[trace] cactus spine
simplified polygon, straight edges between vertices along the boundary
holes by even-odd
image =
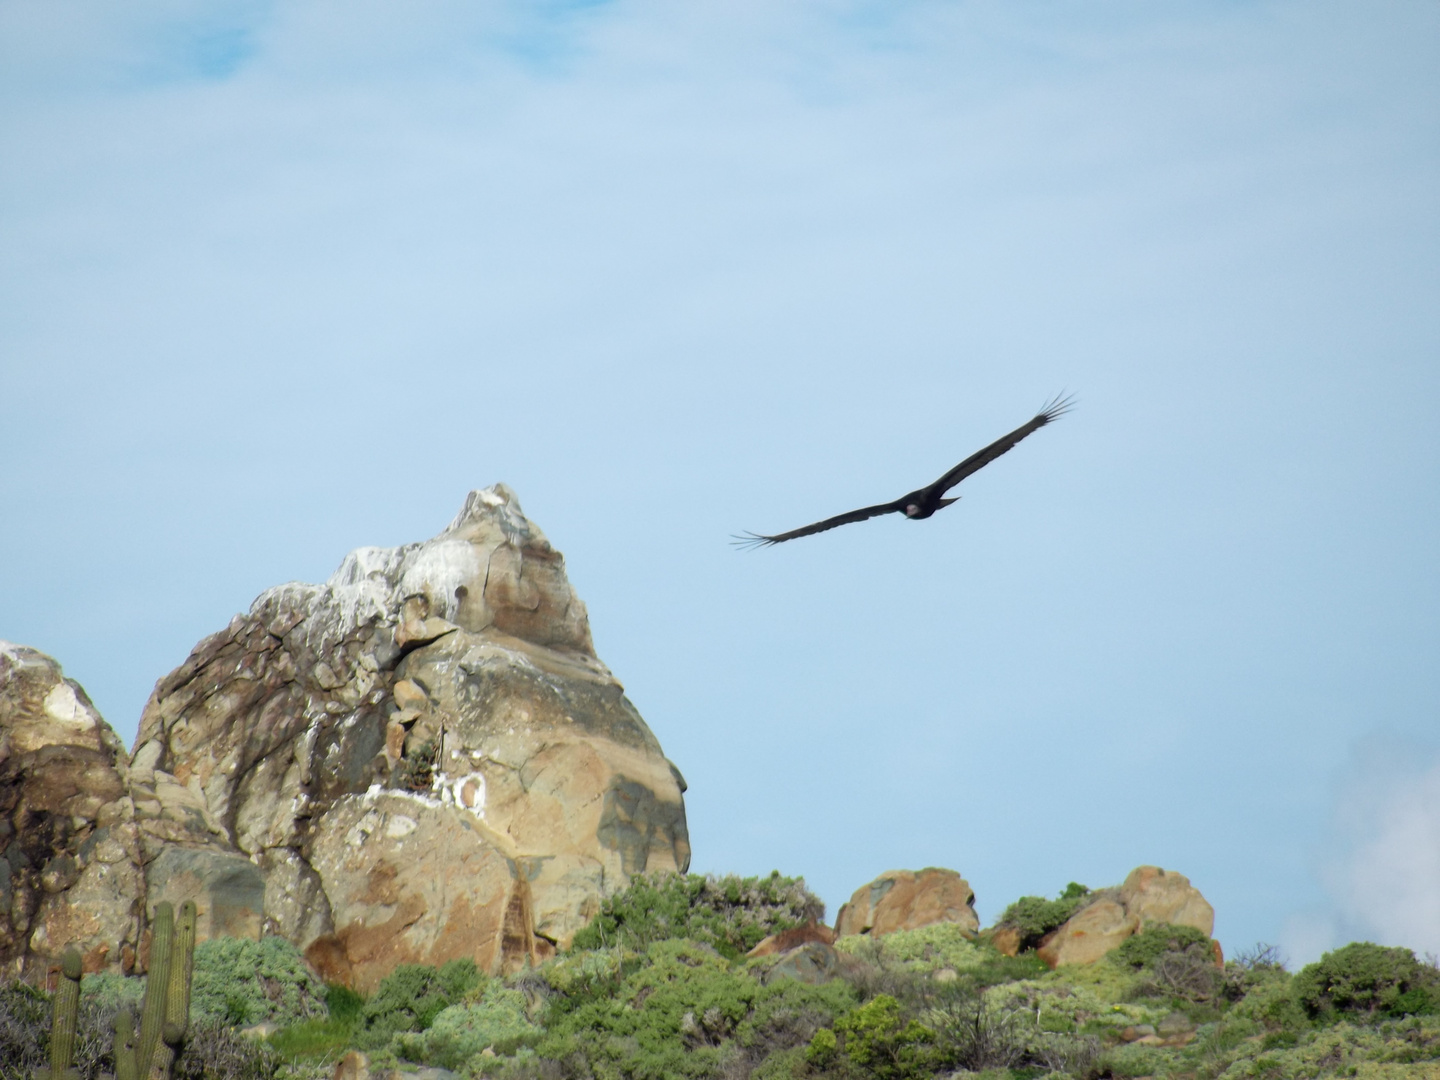
[[[50,1039],[50,1080],[67,1080],[79,1074],[73,1067],[78,1018],[82,962],[78,951],[72,946],[65,951],[61,958],[61,977],[53,999],[52,1029]]]

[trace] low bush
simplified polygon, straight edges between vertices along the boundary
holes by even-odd
[[[472,960],[453,960],[437,968],[426,965],[400,964],[381,983],[376,992],[361,1008],[356,1027],[356,1043],[364,1049],[376,1049],[387,1046],[396,1034],[425,1031],[440,1013],[452,1005],[462,1002],[480,990],[485,980]]]
[[[455,1069],[474,1056],[489,1048],[497,1054],[512,1055],[522,1046],[530,1046],[537,1042],[543,1030],[528,1019],[526,998],[520,991],[506,988],[498,982],[490,982],[479,998],[472,1003],[451,1005],[441,1011],[423,1032],[398,1034],[394,1043],[396,1052],[406,1060]]]
[[[1157,961],[1164,957],[1178,954],[1203,958],[1213,965],[1215,954],[1211,938],[1201,930],[1187,926],[1155,923],[1134,934],[1106,956],[1107,961],[1135,972],[1147,969],[1153,970]]]
[[[608,994],[591,995],[592,982],[578,978],[569,983],[583,992],[581,1001],[553,1000],[547,1013],[545,1034],[535,1047],[541,1058],[570,1063],[576,1075],[621,1076],[642,1080],[713,1076],[732,1068],[740,1076],[769,1058],[806,1044],[820,1026],[829,1024],[855,1004],[855,992],[841,980],[814,987],[781,977],[766,985],[745,969],[733,965],[712,948],[686,939],[655,942]]]
[[[836,1020],[833,1031],[838,1041],[837,1056],[862,1069],[863,1074],[876,1080],[919,1080],[933,1076],[939,1060],[935,1043],[935,1032],[908,1016],[896,998],[881,994]],[[812,1038],[812,1052],[816,1044]]]
[[[1008,906],[996,926],[1013,928],[1020,934],[1020,950],[1033,949],[1046,934],[1062,925],[1085,904],[1091,892],[1086,886],[1072,881],[1055,900],[1032,896],[1023,897]]]
[[[594,919],[575,936],[573,947],[581,950],[621,946],[642,953],[652,942],[679,937],[710,945],[728,959],[737,959],[770,934],[824,918],[824,903],[807,889],[802,878],[787,878],[776,872],[767,877],[710,876],[669,874],[635,877],[627,888],[607,899]]]
[[[190,1016],[197,1021],[207,1020],[216,1024],[241,1027],[264,1023],[286,1025],[324,1014],[324,987],[309,968],[296,946],[282,938],[272,936],[257,940],[222,937],[203,942],[195,947]]]
[[[1328,1022],[1344,1017],[1377,1018],[1440,1013],[1440,974],[1434,967],[1421,963],[1409,949],[1364,943],[1353,943],[1324,955],[1319,962],[1308,965],[1295,975],[1291,987],[1294,998],[1312,1019]]]

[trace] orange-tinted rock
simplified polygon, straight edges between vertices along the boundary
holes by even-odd
[[[1132,871],[1120,887],[1120,900],[1128,912],[1140,919],[1140,927],[1153,923],[1188,926],[1200,930],[1208,936],[1214,931],[1214,910],[1185,875],[1151,866],[1141,866]]]
[[[1182,925],[1195,928],[1208,935],[1213,932],[1214,913],[1211,906],[1184,875],[1151,866],[1142,866],[1131,872],[1121,886],[1096,891],[1089,903],[1041,941],[1036,953],[1052,968],[1063,965],[1092,963],[1150,924]]]
[[[945,922],[958,924],[973,934],[979,930],[979,921],[973,907],[974,893],[967,882],[955,871],[936,868],[927,868],[918,872],[902,870],[888,872],[855,892],[837,915],[836,932],[839,937],[867,933],[875,936]]]
[[[838,935],[828,926],[813,922],[766,937],[745,955],[749,958],[757,958],[786,952],[807,943],[816,942],[827,945],[833,945]]]
[[[1121,903],[1106,896],[1102,896],[1071,917],[1067,922],[1046,936],[1037,949],[1037,955],[1052,968],[1064,965],[1093,963],[1132,935],[1138,926],[1138,919],[1128,913]]]
[[[1010,957],[1018,955],[1022,940],[1021,932],[1016,928],[1011,926],[1000,926],[990,934],[990,941],[993,947],[1003,955]]]

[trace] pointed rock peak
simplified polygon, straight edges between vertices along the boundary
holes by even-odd
[[[483,543],[498,531],[505,542],[516,548],[549,553],[552,549],[544,534],[525,515],[515,492],[505,483],[497,483],[489,487],[470,491],[462,508],[440,536],[455,536],[475,542]]]

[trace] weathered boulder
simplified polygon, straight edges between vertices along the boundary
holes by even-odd
[[[1127,911],[1124,905],[1113,897],[1102,894],[1073,915],[1070,919],[1044,938],[1037,949],[1037,955],[1051,967],[1094,963],[1134,934],[1139,925],[1139,919]]]
[[[1147,926],[1155,923],[1193,927],[1208,935],[1213,933],[1214,909],[1184,875],[1151,866],[1142,866],[1132,871],[1121,886],[1094,891],[1088,903],[1043,939],[1037,949],[1037,955],[1051,967],[1093,963]]]
[[[854,977],[866,968],[863,961],[837,950],[831,944],[818,940],[810,940],[778,954],[777,959],[764,973],[765,982],[770,983],[783,977],[810,985],[820,985],[838,977]]]
[[[809,943],[816,942],[826,945],[833,945],[839,936],[829,927],[814,921],[806,924],[770,935],[763,939],[747,953],[746,957],[752,959],[781,954]]]
[[[397,963],[472,958],[486,971],[537,961],[568,942],[608,895],[639,871],[686,870],[690,856],[680,777],[612,674],[594,655],[585,608],[566,580],[563,558],[523,513],[508,487],[471,492],[455,521],[433,540],[392,549],[358,548],[322,586],[291,584],[269,590],[158,684],[142,717],[132,769],[137,817],[150,866],[148,902],[190,896],[201,907],[202,933],[233,927],[284,935],[300,945],[326,977],[369,989]]]
[[[974,891],[956,871],[937,868],[927,868],[917,872],[903,870],[887,872],[856,891],[838,913],[835,930],[840,937],[856,934],[881,935],[943,922],[957,923],[972,934],[979,930],[979,919],[973,907]]]
[[[122,742],[100,716],[80,685],[64,677],[59,663],[36,650],[0,641],[0,862],[0,964],[15,974],[46,963],[72,943],[80,950],[86,971],[133,966],[141,929],[142,862],[132,803],[127,793],[127,766]]]
[[[1132,871],[1120,887],[1119,897],[1126,910],[1139,920],[1139,930],[1152,923],[1189,926],[1211,936],[1214,926],[1214,909],[1184,875],[1152,866],[1141,866]]]

